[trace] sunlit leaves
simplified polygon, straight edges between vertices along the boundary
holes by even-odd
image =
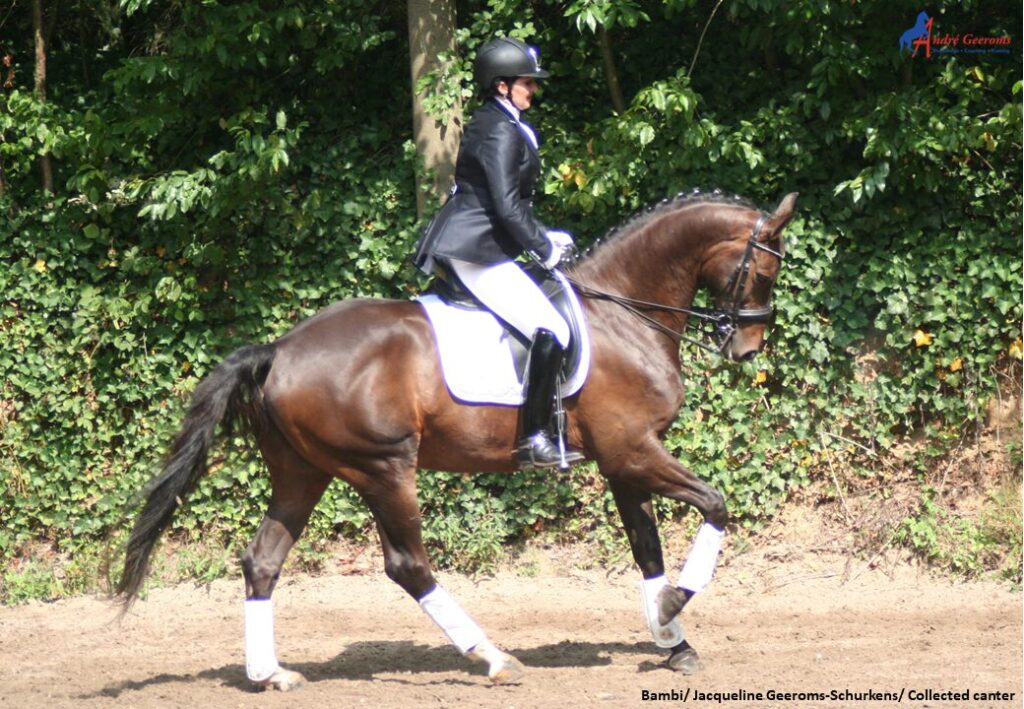
[[[593,33],[597,31],[599,27],[607,30],[617,26],[624,27],[635,27],[638,23],[649,21],[650,17],[635,0],[574,0],[565,11],[565,16],[573,20],[578,31],[586,29]]]
[[[541,216],[589,243],[645,205],[696,186],[737,192],[770,209],[786,192],[799,191],[798,214],[786,231],[786,262],[774,294],[778,315],[765,352],[750,365],[726,366],[688,348],[683,354],[686,403],[665,439],[674,455],[725,492],[734,520],[751,525],[770,514],[790,490],[822,473],[827,455],[840,449],[830,433],[857,443],[847,457],[871,475],[874,452],[924,434],[938,455],[965,426],[976,425],[1005,368],[1021,360],[1020,165],[1021,85],[1018,65],[998,57],[900,60],[890,29],[905,21],[895,4],[742,0],[724,4],[710,26],[694,73],[687,72],[709,10],[708,3],[581,0],[563,5],[497,0],[460,19],[457,48],[440,74],[424,81],[437,117],[470,97],[472,51],[499,32],[537,44],[554,75],[533,114],[545,162]],[[0,224],[0,484],[18,491],[18,506],[0,506],[0,557],[32,537],[71,547],[98,538],[153,469],[199,379],[236,345],[272,339],[333,300],[352,295],[406,297],[421,285],[403,264],[417,235],[407,57],[401,8],[367,2],[181,3],[123,0],[125,43],[78,55],[75,36],[60,36],[50,104],[42,104],[23,83],[0,98],[0,150],[7,187]],[[488,530],[498,537],[565,517],[588,531],[597,524],[580,511],[615,513],[609,500],[546,477],[422,478],[423,506],[437,515],[495,515]],[[197,489],[178,531],[220,529],[236,541],[248,536],[262,515],[269,483],[254,455],[221,449],[225,461]],[[332,485],[311,524],[312,535],[359,534],[368,528],[367,511],[350,488]],[[1019,12],[941,1],[934,11],[962,27],[1019,26]],[[618,65],[628,110],[616,114],[608,99],[598,37],[603,27]],[[53,150],[61,190],[51,201],[37,195],[36,158]],[[449,518],[428,530],[437,547],[468,539]]]

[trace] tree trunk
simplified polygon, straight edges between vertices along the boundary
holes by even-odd
[[[417,174],[417,212],[420,216],[433,211],[442,201],[453,181],[455,161],[461,135],[462,118],[460,100],[453,106],[445,120],[439,121],[427,115],[424,106],[424,100],[431,91],[430,87],[418,93],[416,87],[421,78],[428,73],[441,73],[444,68],[438,57],[443,53],[453,53],[455,49],[456,12],[454,0],[408,0],[407,10],[408,14],[414,141],[425,170],[425,174]]]
[[[603,61],[606,80],[614,110],[620,114],[625,113],[626,107],[619,80],[618,74],[609,36],[604,26],[598,28],[598,37]]]
[[[7,92],[13,89],[14,85],[14,80],[13,57],[9,52],[3,56],[2,62],[0,62],[0,69],[5,74],[2,85],[0,85],[0,114],[7,111]],[[0,196],[3,196],[7,190],[7,184],[4,159],[2,154],[0,154]],[[6,142],[6,135],[0,130],[0,143]]]
[[[37,96],[41,102],[46,103],[46,86],[47,70],[46,66],[47,54],[46,50],[48,34],[44,29],[42,0],[33,0],[32,10],[33,14],[33,25],[35,48],[34,88]],[[50,153],[44,153],[39,158],[42,189],[46,192],[53,193],[53,177]]]

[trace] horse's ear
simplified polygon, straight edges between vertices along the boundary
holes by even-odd
[[[798,194],[794,192],[786,195],[774,212],[767,220],[763,232],[766,239],[775,238],[788,223],[792,218],[795,212],[795,206]]]

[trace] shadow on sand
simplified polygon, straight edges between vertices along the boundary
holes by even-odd
[[[467,675],[468,679],[437,678],[436,683],[451,685],[479,685],[479,681],[468,678],[474,676],[485,677],[485,666],[462,657],[453,648],[423,645],[407,641],[369,641],[353,643],[332,659],[323,662],[285,663],[286,668],[300,672],[309,683],[339,680],[370,680],[408,684],[412,682],[394,677],[395,674],[444,673],[459,672]],[[559,643],[529,648],[509,649],[527,668],[582,668],[606,666],[612,663],[611,654],[630,654],[647,656],[638,665],[638,671],[647,672],[665,668],[664,661],[656,662],[657,652],[650,642],[626,643],[592,643],[563,641]],[[249,692],[257,691],[246,677],[244,665],[230,664],[192,674],[159,674],[145,679],[127,680],[111,684],[93,693],[80,695],[79,699],[118,698],[125,694],[158,685],[188,684],[200,681],[214,681],[223,686]]]

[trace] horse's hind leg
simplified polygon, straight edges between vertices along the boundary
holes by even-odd
[[[313,509],[332,478],[304,461],[272,426],[260,435],[260,449],[271,473],[272,491],[270,505],[254,538],[243,555],[242,564],[246,587],[245,622],[247,676],[257,685],[286,691],[299,685],[304,680],[300,674],[281,668],[277,661],[274,643],[273,614],[271,596],[288,553],[301,534]]]
[[[416,471],[414,465],[394,464],[372,476],[373,482],[361,487],[360,492],[374,515],[384,553],[385,573],[415,599],[423,610],[445,634],[453,645],[464,655],[488,664],[488,676],[494,683],[510,683],[518,680],[523,672],[522,665],[514,658],[495,647],[488,639],[485,633],[434,578],[422,539],[420,511],[416,495]]]

